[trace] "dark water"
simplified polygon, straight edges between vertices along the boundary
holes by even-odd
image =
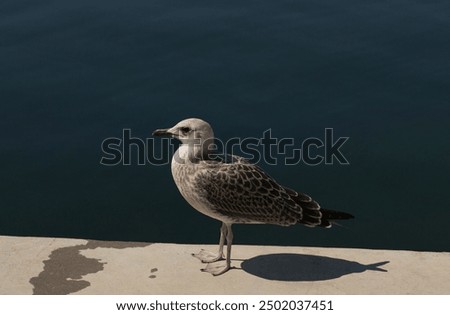
[[[259,137],[268,127],[276,137],[323,137],[324,128],[333,128],[336,136],[350,137],[342,149],[351,164],[276,166],[260,165],[281,183],[309,193],[325,206],[353,213],[358,218],[334,229],[285,228],[274,226],[235,226],[235,243],[358,247],[450,251],[450,202],[449,198],[450,152],[450,1],[444,1],[260,1],[131,1],[103,0],[75,1],[3,0],[0,5],[0,108],[1,112],[0,201],[0,234],[77,237],[99,239],[194,243],[214,243],[218,238],[218,223],[192,210],[178,193],[171,177],[169,166],[137,165],[108,167],[100,165],[102,141],[108,137],[120,137],[124,128],[130,128],[134,137],[147,138],[155,128],[168,127],[185,117],[201,117],[214,125],[216,135],[223,139],[238,136]]]

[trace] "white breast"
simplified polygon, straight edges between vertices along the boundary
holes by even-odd
[[[187,159],[183,159],[186,155],[186,148],[182,145],[175,153],[172,159],[171,166],[172,175],[177,187],[184,198],[192,207],[203,214],[218,220],[225,222],[229,221],[229,218],[223,216],[212,209],[209,204],[198,192],[195,183],[195,175],[200,165],[196,163],[192,163]]]

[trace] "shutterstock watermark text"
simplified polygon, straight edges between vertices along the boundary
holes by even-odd
[[[263,162],[269,165],[295,165],[302,164],[313,166],[323,164],[330,165],[334,164],[347,165],[351,164],[344,154],[343,147],[350,137],[340,136],[335,136],[333,128],[325,128],[321,137],[310,137],[302,139],[290,137],[279,138],[273,137],[271,129],[265,130],[260,137],[254,137],[240,138],[236,137],[223,141],[219,138],[214,138],[214,148],[211,152],[215,156],[239,155],[253,163]],[[131,129],[122,129],[122,138],[112,137],[104,139],[101,144],[102,157],[99,163],[106,166],[125,165],[165,165],[170,164],[172,157],[179,145],[178,140],[167,138],[155,138],[151,137],[143,139],[132,135]]]

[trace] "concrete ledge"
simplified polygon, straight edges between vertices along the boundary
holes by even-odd
[[[0,294],[280,294],[450,294],[450,253],[420,252],[385,250],[263,246],[233,245],[233,270],[217,278],[199,270],[206,265],[190,255],[202,248],[213,251],[217,250],[217,245],[193,245],[96,241],[91,240],[0,236],[0,279]]]

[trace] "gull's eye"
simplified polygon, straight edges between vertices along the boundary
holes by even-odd
[[[188,133],[191,129],[188,127],[183,127],[179,129],[184,133]]]

